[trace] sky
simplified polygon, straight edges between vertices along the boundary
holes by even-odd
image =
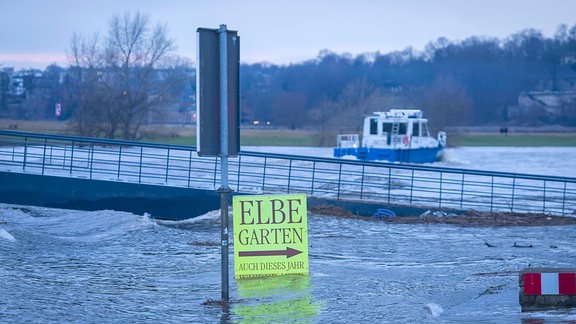
[[[139,12],[149,16],[151,22],[165,24],[168,29],[168,36],[175,40],[178,55],[196,62],[196,29],[200,27],[217,29],[223,23],[231,30],[236,30],[241,39],[241,63],[269,62],[275,64],[297,63],[316,58],[321,51],[326,49],[339,54],[387,53],[412,47],[421,52],[428,43],[444,37],[451,41],[461,41],[473,36],[504,38],[528,28],[539,30],[547,37],[553,37],[558,25],[565,24],[569,27],[576,25],[576,0],[338,0],[95,0],[0,0],[0,67],[31,68],[43,68],[52,63],[67,66],[66,52],[74,33],[88,37],[96,33],[106,36],[109,21],[113,16]]]

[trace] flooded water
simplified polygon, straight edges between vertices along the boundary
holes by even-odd
[[[427,165],[455,168],[533,174],[568,177],[576,177],[576,171],[574,167],[576,159],[576,147],[460,147],[446,149],[443,161]],[[293,154],[322,157],[333,157],[333,148],[297,147],[246,147],[242,150],[276,153]]]
[[[518,271],[528,267],[573,267],[576,256],[576,227],[463,228],[445,225],[404,225],[357,219],[347,219],[309,214],[309,276],[291,276],[238,280],[233,279],[233,246],[230,251],[230,297],[233,302],[227,307],[205,301],[221,299],[219,212],[212,212],[198,218],[180,222],[158,221],[128,213],[109,211],[85,212],[0,204],[0,323],[91,323],[114,322],[209,323],[267,323],[272,322],[327,323],[374,322],[407,323],[442,323],[465,322],[502,323],[551,323],[576,321],[576,309],[521,313],[518,298]],[[554,168],[576,153],[572,147],[550,151],[558,164],[546,160],[540,164],[518,152],[518,160],[527,160],[531,173],[567,175]],[[474,167],[475,161],[496,159],[480,150],[484,157],[475,158],[471,149],[455,152],[452,159],[442,163],[452,167]],[[500,152],[515,157],[508,149]],[[503,168],[502,163],[493,166]]]

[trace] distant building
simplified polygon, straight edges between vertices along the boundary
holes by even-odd
[[[515,106],[509,106],[507,110],[507,117],[509,121],[520,120],[527,121],[534,120],[547,123],[556,123],[574,115],[576,112],[576,91],[572,90],[568,91],[541,91],[521,92],[518,98],[518,104]]]

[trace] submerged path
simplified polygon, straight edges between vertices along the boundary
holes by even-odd
[[[0,202],[78,209],[111,209],[150,214],[154,217],[176,219],[190,218],[219,208],[218,188],[220,181],[220,164],[218,158],[197,156],[195,146],[171,145],[79,137],[0,131]],[[229,184],[236,194],[269,194],[306,193],[309,207],[320,206],[334,206],[358,215],[371,216],[379,209],[385,208],[399,215],[419,215],[424,212],[460,213],[471,210],[487,212],[537,213],[555,215],[572,215],[576,209],[576,178],[483,171],[416,165],[252,152],[240,152],[239,157],[229,159]]]

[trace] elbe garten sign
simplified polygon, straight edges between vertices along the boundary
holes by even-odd
[[[235,279],[254,277],[293,274],[308,275],[308,239],[306,195],[297,195],[261,196],[233,196],[234,249]]]

